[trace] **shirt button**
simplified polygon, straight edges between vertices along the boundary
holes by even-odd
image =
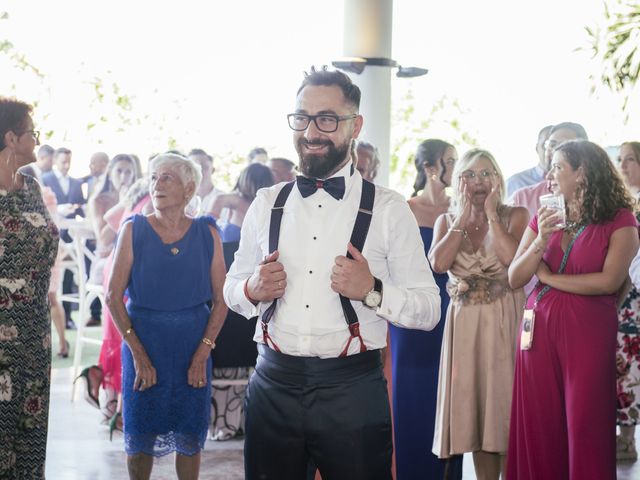
[[[322,205],[318,205],[318,208],[322,208]]]
[[[309,270],[309,274],[312,274],[314,272],[311,270]]]
[[[314,235],[313,240],[317,240],[317,237],[315,236]]]
[[[309,307],[309,305],[306,305],[307,310]]]

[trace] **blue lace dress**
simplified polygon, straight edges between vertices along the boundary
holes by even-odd
[[[210,217],[197,217],[180,241],[164,244],[144,215],[137,215],[126,221],[133,222],[133,263],[129,281],[127,310],[133,327],[157,372],[157,384],[146,391],[133,391],[135,372],[132,354],[126,343],[122,345],[123,382],[123,410],[125,445],[127,454],[143,453],[155,456],[162,456],[172,452],[190,456],[198,453],[204,447],[210,415],[211,381],[211,364],[207,365],[207,380],[205,388],[195,388],[188,385],[187,373],[193,355],[204,335],[210,312],[207,302],[213,299],[209,268],[213,257],[213,240],[209,227],[216,222]]]

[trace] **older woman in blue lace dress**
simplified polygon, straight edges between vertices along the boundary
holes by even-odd
[[[225,272],[222,244],[212,217],[191,218],[185,214],[185,209],[196,191],[201,177],[200,168],[191,160],[175,154],[162,154],[150,161],[150,189],[154,210],[149,216],[135,215],[123,225],[119,235],[107,301],[115,323],[123,337],[122,356],[123,371],[122,392],[125,445],[130,479],[146,479],[150,477],[154,457],[176,452],[176,471],[180,479],[198,479],[201,450],[206,439],[210,415],[211,377],[210,354],[227,313],[222,294]],[[123,301],[125,290],[129,299],[125,308]]]

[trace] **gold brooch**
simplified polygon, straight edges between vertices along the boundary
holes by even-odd
[[[179,249],[176,247],[172,247],[170,251],[173,255],[177,255],[179,253]]]

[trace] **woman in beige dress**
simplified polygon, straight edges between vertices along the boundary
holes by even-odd
[[[433,452],[441,458],[472,451],[477,479],[498,479],[504,470],[507,447],[517,328],[522,315],[525,297],[522,289],[512,290],[508,284],[507,271],[528,222],[528,211],[521,207],[509,207],[502,204],[504,179],[493,156],[485,150],[473,149],[456,165],[453,178],[455,212],[439,215],[434,228],[434,237],[429,257],[433,270],[439,273],[448,272],[450,278],[447,288],[451,299],[447,313],[441,356]]]

